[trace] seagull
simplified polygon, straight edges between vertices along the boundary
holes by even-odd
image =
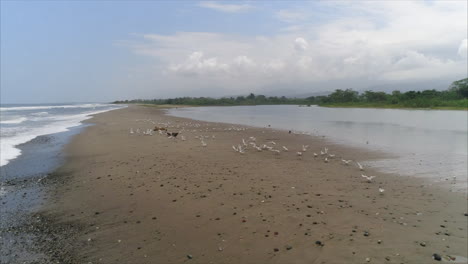
[[[364,170],[362,165],[358,162],[356,162],[359,167],[359,168],[362,172]]]
[[[315,158],[316,157],[319,155],[317,153],[313,153]]]
[[[296,152],[297,156],[302,156],[304,154],[301,152]]]
[[[269,142],[269,144],[271,144],[275,145],[277,144],[273,141]]]
[[[325,146],[324,151],[325,154],[328,153],[328,147],[327,149]]]
[[[342,161],[345,165],[349,165],[349,163],[353,160],[346,160],[342,159]]]
[[[233,144],[232,148],[237,152],[239,151]]]
[[[372,180],[372,179],[376,177],[377,176],[368,176],[361,174],[362,177],[366,179],[368,179],[366,180],[370,183]]]
[[[256,141],[256,139],[257,138],[253,137],[248,138],[252,141]]]
[[[320,151],[320,155],[325,155],[326,153],[322,151]]]
[[[326,157],[324,161],[326,163],[328,163],[328,158]]]
[[[134,134],[133,128],[130,129],[130,134]]]
[[[286,151],[288,151],[288,148],[284,146],[283,145],[283,149]]]
[[[280,152],[280,150],[272,149],[269,151],[276,152],[278,155]]]
[[[138,133],[140,133],[140,129],[138,128],[137,127],[136,133],[140,134]]]
[[[201,143],[203,147],[206,147],[207,146],[206,141],[205,143],[202,139]]]
[[[386,189],[384,189],[380,187],[379,186],[379,190],[380,194],[383,194],[385,190]]]
[[[307,151],[307,147],[304,145],[302,145],[302,151],[305,152]]]
[[[332,154],[327,155],[331,158],[334,158],[336,156]]]
[[[181,136],[181,140],[184,141],[187,139],[183,136]]]
[[[242,141],[242,142],[244,146],[247,146],[247,144],[243,138]]]

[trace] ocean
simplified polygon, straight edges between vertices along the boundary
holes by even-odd
[[[81,121],[88,119],[94,114],[120,108],[123,106],[108,104],[56,104],[52,105],[1,105],[0,110],[0,155],[0,167],[5,165],[22,154],[18,146],[31,140],[39,136],[57,133],[67,131],[71,128],[79,126]]]
[[[53,105],[0,105],[0,219],[0,263],[30,263],[47,257],[36,252],[34,242],[37,236],[26,229],[33,213],[45,203],[47,195],[47,188],[39,183],[64,162],[62,151],[64,145],[68,143],[70,139],[88,125],[80,123],[95,114],[125,107],[121,105],[103,104],[55,104]],[[44,262],[49,262],[46,258]]]

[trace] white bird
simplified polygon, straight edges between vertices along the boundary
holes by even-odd
[[[325,155],[327,152],[328,154],[328,148],[324,148]]]
[[[237,152],[239,151],[233,144],[232,148]]]
[[[313,153],[314,157],[317,157],[319,155],[317,153]]]
[[[371,182],[373,178],[377,177],[375,176],[368,176],[361,174],[362,177],[366,179],[369,183]]]
[[[296,152],[297,156],[302,156],[304,154],[301,152]]]
[[[278,155],[280,152],[280,150],[272,149],[269,151],[276,152]]]
[[[302,145],[302,151],[305,152],[307,151],[307,147],[304,145]]]
[[[274,141],[272,141],[268,143],[275,145],[277,144],[274,142]]]
[[[262,150],[263,149],[257,146],[254,147],[258,150],[257,151],[261,152]]]
[[[256,141],[256,139],[257,138],[253,137],[248,138],[252,141]]]
[[[138,128],[137,127],[136,133],[140,134],[138,133],[140,133],[140,129]]]
[[[326,157],[324,161],[326,163],[328,163],[328,158]]]
[[[331,158],[334,158],[336,156],[332,154],[327,155]]]
[[[206,141],[205,143],[202,139],[201,143],[203,147],[206,147],[207,146]]]
[[[247,144],[243,138],[242,141],[242,142],[244,146],[247,146]]]
[[[239,153],[244,154],[244,152],[245,154],[244,149],[241,149],[243,148],[239,145]]]
[[[134,134],[133,128],[130,129],[130,134]]]
[[[349,165],[349,163],[353,160],[346,160],[342,159],[342,161],[345,165]]]
[[[322,155],[322,156],[326,154],[325,152],[321,151],[320,150],[320,155]]]
[[[215,135],[212,135],[212,139],[215,139]]]
[[[379,190],[380,194],[383,194],[385,190],[386,189],[384,189],[380,187],[379,186]]]
[[[281,147],[286,151],[288,151],[288,148],[284,146]]]
[[[181,140],[184,141],[187,139],[183,136],[181,136]]]
[[[358,162],[356,162],[360,170],[363,171],[364,170],[362,165]]]

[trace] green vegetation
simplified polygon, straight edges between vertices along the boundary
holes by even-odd
[[[263,95],[255,95],[252,93],[247,96],[229,97],[225,97],[217,99],[206,97],[200,97],[196,98],[190,97],[185,97],[169,99],[162,99],[142,100],[142,99],[127,101],[117,101],[113,103],[121,103],[128,104],[132,103],[141,104],[164,105],[180,105],[203,106],[224,106],[247,105],[267,105],[290,104],[311,104],[308,100],[304,98],[296,98],[276,97],[267,97]]]
[[[130,103],[153,105],[167,105],[216,106],[253,105],[276,105],[283,104],[306,105],[316,104],[321,106],[334,107],[360,107],[383,108],[420,108],[443,109],[468,109],[468,78],[453,82],[446,91],[431,90],[402,92],[398,91],[394,91],[390,94],[383,92],[366,91],[362,93],[349,89],[343,90],[339,89],[335,91],[327,96],[313,96],[305,98],[268,97],[251,93],[249,96],[225,97],[217,99],[206,97],[200,97],[196,98],[190,97],[172,98],[174,99],[133,100],[117,101],[113,103],[132,104]]]

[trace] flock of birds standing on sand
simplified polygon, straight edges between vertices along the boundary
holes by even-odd
[[[151,136],[156,132],[160,135],[166,136],[170,139],[176,139],[178,135],[185,131],[196,133],[199,132],[210,132],[209,128],[201,129],[201,124],[188,122],[183,124],[184,126],[177,125],[172,127],[180,130],[177,132],[169,132],[167,128],[172,124],[168,123],[157,123],[151,120],[135,120],[138,121],[145,121],[150,122],[154,125],[157,125],[152,129],[142,129],[138,128],[134,131],[131,127],[129,134],[139,134]],[[245,140],[243,137],[242,142],[236,145],[232,145],[232,149],[239,154],[244,154],[251,150],[258,152],[269,151],[278,155],[282,152],[290,152],[289,148],[283,145],[280,149],[275,141],[271,141],[257,145],[257,139],[253,136]],[[326,146],[317,153],[313,152],[314,159],[321,157],[325,163],[328,163],[337,156],[329,153],[329,150]],[[193,138],[200,140],[201,147],[207,147],[208,145],[205,140],[210,139],[216,139],[215,135],[210,136],[206,135],[198,135]],[[308,151],[309,145],[302,145],[302,147],[295,153],[297,157],[302,158],[304,154]],[[240,127],[236,127],[223,128],[224,131],[244,131],[247,129]],[[361,177],[365,179],[370,184],[376,176],[368,176],[361,173]],[[353,160],[349,160],[341,159],[342,164],[346,166],[352,164]],[[364,166],[356,161],[356,164],[360,171],[364,171]],[[383,194],[386,190],[379,186],[379,193]],[[183,142],[188,139],[182,135],[179,137]],[[194,129],[190,130],[186,130],[185,127],[193,127]],[[295,131],[294,134],[302,134]],[[216,130],[216,128],[212,128],[212,130]],[[301,133],[304,134],[309,134],[307,133]]]

